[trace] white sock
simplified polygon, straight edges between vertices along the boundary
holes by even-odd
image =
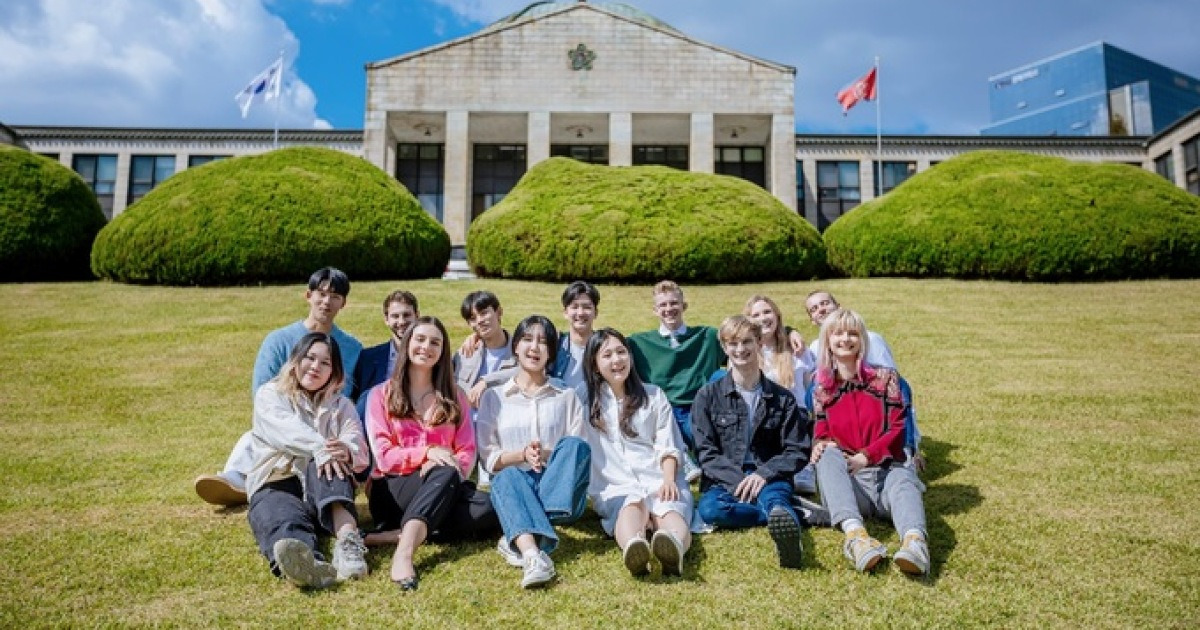
[[[526,550],[522,551],[522,557],[526,559],[533,557],[535,557],[539,555],[540,550],[536,548]]]
[[[841,525],[843,532],[848,533],[855,530],[864,528],[862,520],[850,518],[843,521]]]

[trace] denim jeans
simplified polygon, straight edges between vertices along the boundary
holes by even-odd
[[[491,499],[505,536],[510,542],[525,534],[533,534],[542,550],[548,553],[557,548],[558,540],[552,524],[564,524],[573,522],[581,517],[586,506],[591,460],[590,446],[579,437],[566,437],[559,440],[542,472],[510,467],[503,469],[491,479]]]
[[[766,483],[754,502],[741,502],[730,492],[721,485],[714,485],[704,492],[698,503],[698,511],[702,519],[709,524],[722,528],[735,529],[766,525],[769,511],[777,506],[784,508],[799,524],[799,520],[791,504],[792,488],[790,480],[780,480]]]
[[[696,448],[691,419],[691,406],[676,406],[672,405],[673,416],[676,423],[687,448],[690,453],[696,453]]]
[[[866,467],[851,475],[848,469],[844,453],[837,446],[828,446],[822,453],[816,465],[817,482],[824,505],[829,509],[833,526],[837,527],[843,521],[850,518],[862,520],[864,516],[891,517],[897,532],[902,536],[911,529],[927,534],[922,495],[925,488],[913,469],[904,465]]]

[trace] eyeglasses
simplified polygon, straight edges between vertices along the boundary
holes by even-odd
[[[819,310],[834,304],[832,300],[827,298],[820,301],[807,309],[807,314],[812,315],[814,314]]]

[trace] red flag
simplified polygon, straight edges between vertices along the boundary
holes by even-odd
[[[877,68],[872,68],[866,75],[847,86],[837,93],[837,100],[843,107],[843,116],[856,104],[861,100],[876,100],[876,76]]]

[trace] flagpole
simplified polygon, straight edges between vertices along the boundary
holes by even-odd
[[[882,156],[881,121],[881,117],[879,81],[879,63],[880,59],[878,55],[875,58],[875,97],[877,120],[877,171],[875,195],[876,199],[882,195],[883,163]]]
[[[279,75],[277,79],[278,83],[278,89],[274,99],[275,103],[274,129],[273,134],[273,149],[278,149],[279,122],[281,93],[282,88],[283,62],[284,52],[281,48],[278,61],[279,71]]]

